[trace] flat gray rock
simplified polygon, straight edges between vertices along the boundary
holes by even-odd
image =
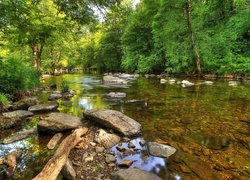
[[[117,99],[125,98],[126,97],[126,93],[120,92],[111,92],[107,94],[106,93],[106,98]]]
[[[176,151],[177,150],[173,147],[166,145],[161,144],[154,142],[148,142],[148,146],[149,152],[151,155],[160,157],[167,158],[174,154]]]
[[[103,77],[104,82],[108,83],[123,84],[127,84],[127,81],[118,77],[115,77],[113,76],[108,75]]]
[[[135,168],[132,169],[120,170],[117,172],[113,174],[112,173],[111,179],[114,180],[161,180],[161,178],[160,178],[155,174],[149,172],[143,171],[139,169]]]
[[[53,111],[57,109],[58,107],[58,103],[56,102],[46,102],[48,103],[34,105],[34,106],[29,107],[28,110],[32,112],[44,112]]]
[[[83,125],[79,117],[72,116],[64,113],[51,113],[46,117],[39,121],[38,126],[38,131],[41,132],[48,132],[46,131],[53,132],[60,132],[75,129]]]
[[[131,118],[118,111],[113,110],[99,109],[94,109],[85,112],[85,117],[90,120],[92,120],[103,125],[104,126],[108,128],[114,129],[116,131],[126,136],[135,136],[141,134],[141,125],[137,122]]]
[[[3,113],[3,116],[11,118],[25,118],[30,117],[34,115],[32,112],[23,110],[17,110],[15,111]]]

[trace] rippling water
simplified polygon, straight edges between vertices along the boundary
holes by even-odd
[[[207,172],[206,168],[201,168],[208,166],[212,169],[213,173],[218,173],[222,178],[243,177],[248,179],[250,171],[250,155],[249,151],[250,147],[250,85],[242,83],[236,87],[228,86],[228,81],[216,80],[212,86],[202,85],[184,88],[179,84],[160,84],[160,80],[156,78],[139,78],[125,85],[109,85],[102,83],[102,76],[90,75],[72,74],[74,75],[64,75],[63,78],[69,82],[70,89],[76,90],[76,94],[71,100],[74,104],[67,106],[60,105],[59,111],[82,117],[85,110],[96,108],[109,108],[121,111],[142,124],[143,130],[143,138],[148,141],[156,141],[174,146],[178,149],[177,158],[169,159],[168,164],[160,159],[151,159],[154,157],[146,157],[144,165],[140,166],[145,170],[152,170],[153,163],[157,162],[160,167],[168,168],[160,175],[163,177],[175,177],[176,180],[180,177],[187,177],[191,178],[200,177],[199,172],[202,172],[205,176]],[[19,147],[29,152],[29,155],[21,163],[23,167],[18,169],[17,173],[12,177],[13,179],[28,178],[40,171],[42,166],[52,154],[44,148],[48,138],[35,136],[7,146],[0,145],[0,156]],[[128,96],[121,100],[114,100],[106,99],[104,95],[110,92],[125,92]],[[43,85],[55,83],[59,86],[62,77],[53,77],[43,82]],[[43,101],[47,101],[49,93],[43,93],[38,96]],[[23,125],[32,127],[36,125],[37,120],[33,120],[33,123]],[[189,80],[193,82],[202,82],[202,80]],[[178,156],[182,158],[178,162]],[[191,174],[187,169],[192,170]],[[62,99],[57,102],[62,103]],[[153,171],[157,172],[157,168]]]

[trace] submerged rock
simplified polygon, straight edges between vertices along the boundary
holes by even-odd
[[[56,102],[48,102],[43,104],[39,104],[29,107],[29,108],[28,110],[32,112],[44,112],[53,111],[57,109],[58,107],[58,103]]]
[[[0,129],[8,129],[19,124],[20,124],[21,120],[20,118],[11,118],[3,116],[0,116]]]
[[[85,116],[87,119],[95,121],[107,127],[115,130],[126,136],[132,136],[139,135],[141,132],[141,126],[139,123],[120,112],[119,111],[102,109],[94,109],[85,112]]]
[[[165,79],[160,79],[160,83],[163,84],[167,83],[167,80]]]
[[[184,80],[181,82],[183,87],[188,87],[196,85],[195,84],[190,82],[186,80]]]
[[[54,132],[60,132],[75,129],[83,125],[79,117],[72,116],[64,113],[51,113],[46,117],[39,121],[38,126],[38,131],[41,132],[51,131]]]
[[[210,135],[208,136],[203,137],[203,140],[202,138],[201,144],[209,148],[209,149],[218,150],[226,148],[230,145],[231,141],[231,139],[227,137],[223,137]]]
[[[177,150],[173,147],[166,145],[161,144],[154,142],[148,142],[148,145],[149,153],[154,156],[158,156],[160,157],[167,158],[174,154],[176,151]]]
[[[19,132],[14,134],[13,136],[5,138],[3,141],[3,144],[9,144],[13,142],[21,140],[26,138],[31,134],[32,134],[38,130],[36,128],[32,128],[27,130],[21,131]]]
[[[118,144],[120,141],[121,140],[120,137],[114,134],[107,133],[105,130],[101,129],[96,132],[94,140],[98,143],[102,145],[106,148],[110,148],[116,144]]]
[[[126,97],[126,93],[120,92],[111,92],[107,94],[106,97],[109,98],[118,99],[125,98]]]
[[[156,175],[152,173],[140,170],[141,169],[134,168],[132,169],[120,170],[113,174],[112,173],[111,179],[114,180],[161,180],[161,178],[160,178]]]
[[[229,81],[228,84],[230,86],[235,86],[239,85],[239,82],[235,81]]]
[[[118,77],[116,77],[108,75],[109,76],[104,76],[103,78],[104,82],[108,83],[123,84],[127,84],[127,81]]]
[[[23,110],[17,110],[15,111],[3,113],[3,116],[11,118],[25,118],[30,117],[34,115],[32,112]]]

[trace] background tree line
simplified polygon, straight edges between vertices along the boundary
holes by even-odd
[[[98,25],[100,28],[86,36],[85,43],[82,44],[84,53],[90,52],[93,56],[87,56],[83,58],[84,66],[96,66],[105,71],[119,71],[124,70],[129,72],[146,73],[159,73],[163,72],[172,73],[197,74],[205,73],[222,74],[245,74],[250,73],[250,48],[249,44],[250,34],[250,25],[249,21],[250,7],[250,2],[246,0],[142,0],[134,10],[125,0],[119,7],[109,9],[108,13],[104,22]]]

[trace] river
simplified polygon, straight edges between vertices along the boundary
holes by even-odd
[[[215,80],[213,86],[201,85],[183,88],[180,84],[161,84],[159,79],[152,77],[149,78],[141,77],[125,85],[107,85],[102,82],[102,76],[97,75],[79,74],[68,74],[66,75],[53,77],[41,83],[42,86],[54,83],[59,87],[62,78],[69,82],[70,89],[75,89],[76,95],[70,99],[74,103],[69,106],[60,105],[58,111],[82,117],[85,110],[96,108],[108,108],[118,110],[122,112],[142,124],[143,138],[148,141],[160,141],[178,148],[178,154],[184,155],[186,158],[185,164],[197,162],[196,165],[188,165],[192,172],[187,170],[177,160],[169,160],[165,174],[160,176],[166,177],[170,174],[180,177],[191,176],[192,173],[200,173],[195,169],[191,169],[197,165],[202,166],[198,171],[203,171],[207,165],[225,178],[237,178],[241,177],[246,179],[250,177],[250,155],[249,151],[250,147],[250,84],[242,83],[236,86],[229,86],[228,81],[220,80]],[[53,152],[46,149],[46,144],[51,136],[40,136],[37,134],[29,138],[9,145],[0,145],[0,157],[18,148],[22,148],[27,152],[18,165],[17,171],[10,179],[30,179],[36,175],[51,156]],[[128,95],[122,100],[112,100],[105,98],[105,94],[111,92],[124,92]],[[26,129],[37,125],[38,117],[31,120],[23,123],[22,129]],[[50,93],[38,93],[39,100],[46,102]],[[1,133],[1,138],[20,129],[6,130]],[[196,83],[205,81],[204,80],[190,79],[189,80]],[[1,167],[0,173],[4,170]],[[61,104],[62,100],[57,100]],[[205,177],[207,172],[203,172]]]

